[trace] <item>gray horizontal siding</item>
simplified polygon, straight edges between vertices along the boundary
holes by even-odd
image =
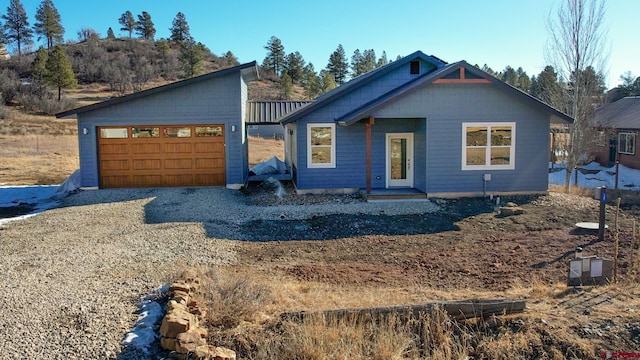
[[[96,128],[100,126],[137,125],[202,124],[225,124],[227,184],[242,184],[246,178],[246,144],[243,134],[243,97],[246,101],[246,89],[243,96],[243,88],[247,88],[238,72],[233,74],[151,95],[84,113],[78,114],[80,161],[82,177],[82,186],[89,187],[98,186],[97,149],[97,137]],[[231,132],[231,125],[236,125],[236,132]],[[83,134],[86,127],[87,135]]]
[[[366,188],[366,126],[360,123],[347,127],[336,126],[336,167],[329,169],[307,168],[307,158],[306,125],[297,132],[298,149],[297,187],[302,190],[313,189]],[[375,124],[372,128],[372,170],[372,188],[384,188],[386,179],[386,133],[416,132],[419,123],[424,123],[424,120],[406,119],[376,119]]]
[[[498,192],[523,191],[537,192],[547,190],[547,167],[549,116],[530,105],[491,85],[479,84],[436,84],[422,87],[391,102],[373,112],[376,122],[372,129],[372,185],[375,189],[384,187],[385,133],[414,131],[415,171],[414,187],[427,192],[482,192],[484,187],[483,174],[492,173],[492,179],[486,190]],[[350,95],[339,101],[337,110],[332,106],[314,112],[298,123],[300,130],[297,137],[299,158],[298,177],[298,187],[302,189],[363,187],[365,180],[365,126],[359,123],[347,128],[337,126],[337,165],[335,169],[306,169],[306,123],[331,122],[337,113],[371,95],[371,88]],[[515,170],[488,171],[484,170],[462,170],[462,122],[516,122],[516,161]],[[399,120],[408,118],[426,118],[426,128],[424,120]],[[382,176],[380,181],[375,180],[375,176]]]

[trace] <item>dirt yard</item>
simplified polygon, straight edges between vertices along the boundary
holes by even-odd
[[[528,313],[524,321],[533,324],[550,324],[560,335],[547,335],[552,348],[562,348],[560,336],[570,343],[583,342],[594,349],[590,356],[583,354],[577,358],[597,358],[601,351],[637,351],[640,347],[640,318],[636,310],[639,289],[635,269],[639,265],[637,236],[632,232],[640,214],[636,209],[620,210],[618,217],[619,237],[618,274],[619,285],[608,287],[575,289],[565,286],[570,262],[578,245],[584,249],[584,255],[614,256],[614,231],[607,231],[605,242],[597,242],[597,231],[577,230],[573,224],[585,221],[598,222],[598,202],[588,197],[553,193],[549,196],[502,199],[515,202],[524,209],[524,214],[506,217],[500,216],[494,203],[484,199],[435,200],[443,209],[438,213],[412,216],[360,215],[318,216],[295,224],[286,220],[270,222],[259,221],[250,225],[253,231],[271,233],[276,242],[245,242],[238,249],[241,261],[233,270],[271,283],[276,279],[289,286],[284,292],[295,292],[287,306],[289,310],[309,310],[374,306],[479,297],[511,297],[528,299]],[[279,205],[302,202],[301,198],[291,195],[281,199],[256,189],[246,192],[255,204]],[[362,201],[354,196],[307,196],[304,201],[310,203]],[[614,229],[615,207],[608,206],[607,219],[610,229]],[[542,338],[549,329],[538,328]],[[287,239],[309,239],[297,241],[284,241]]]

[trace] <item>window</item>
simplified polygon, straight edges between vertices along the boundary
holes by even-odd
[[[604,147],[606,142],[606,135],[605,131],[598,131],[596,135],[596,146],[600,147]]]
[[[420,74],[420,62],[415,60],[410,62],[410,74]]]
[[[635,153],[635,133],[618,133],[618,153],[634,155]]]
[[[191,128],[189,127],[165,127],[164,130],[164,137],[191,137]]]
[[[307,131],[308,142],[307,155],[307,168],[333,168],[336,166],[335,153],[335,124],[307,124]]]
[[[205,127],[196,126],[195,129],[195,135],[198,137],[219,137],[223,135],[223,133],[222,126],[213,127],[209,127],[203,126]]]
[[[508,123],[463,123],[462,140],[462,170],[510,170],[515,168],[515,123],[510,122]]]
[[[160,129],[157,127],[132,127],[132,137],[135,138],[148,138],[152,137],[153,138],[159,137],[160,133]]]
[[[101,128],[100,131],[100,137],[105,139],[110,138],[127,138],[128,136],[128,129],[126,128]]]

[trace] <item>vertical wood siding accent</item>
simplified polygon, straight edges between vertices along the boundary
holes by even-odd
[[[246,85],[239,72],[221,77],[118,104],[78,115],[79,145],[82,180],[82,187],[98,187],[97,150],[96,126],[140,125],[155,124],[153,125],[186,124],[225,124],[225,129],[227,176],[226,183],[231,184],[242,184],[246,178],[247,166],[246,143],[243,139],[243,114],[246,97]],[[236,125],[236,133],[231,133],[231,125]],[[88,134],[83,134],[82,128],[87,128]]]

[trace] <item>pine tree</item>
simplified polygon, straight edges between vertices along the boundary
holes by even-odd
[[[365,73],[370,71],[376,68],[377,60],[377,58],[374,50],[372,49],[368,49],[370,50],[364,50],[363,55],[363,69]]]
[[[271,71],[276,75],[280,75],[284,67],[285,60],[285,56],[284,47],[280,39],[274,36],[272,36],[265,47],[263,48],[267,50],[267,55],[263,62],[263,67]]]
[[[302,80],[304,75],[305,61],[301,54],[297,50],[296,52],[288,54],[285,59],[285,63],[284,65],[285,71],[289,76],[293,84],[299,84]]]
[[[36,22],[34,25],[34,32],[39,35],[38,39],[45,38],[47,41],[47,48],[49,49],[54,45],[62,42],[65,30],[61,23],[61,17],[52,0],[43,0],[37,10],[35,18]]]
[[[319,75],[321,83],[321,94],[329,91],[337,87],[337,83],[336,83],[334,75],[327,70],[322,70]]]
[[[532,81],[532,85],[531,94],[546,103],[559,109],[563,110],[563,93],[562,86],[558,80],[558,76],[553,66],[547,65],[537,77],[535,81]]]
[[[347,79],[349,66],[347,61],[345,52],[343,46],[340,44],[336,50],[331,54],[326,70],[332,75],[337,85],[343,84]]]
[[[387,56],[386,51],[383,51],[381,56],[378,60],[377,65],[377,67],[380,67],[388,64],[389,62]]]
[[[107,33],[107,39],[115,39],[115,35],[113,29],[110,27],[109,26]]]
[[[523,69],[524,68],[520,67],[516,70],[517,78],[517,87],[524,92],[529,93],[531,92],[531,80],[528,75]]]
[[[283,100],[288,100],[291,98],[293,91],[293,85],[291,77],[285,72],[286,73],[283,73],[279,81],[278,82],[277,86],[280,92],[280,99]]]
[[[182,12],[178,12],[172,23],[172,27],[169,29],[171,34],[169,39],[177,43],[182,43],[186,41],[193,39],[190,34],[190,29],[185,16]]]
[[[304,94],[307,99],[314,99],[322,93],[322,87],[321,80],[315,71],[314,65],[310,62],[305,68],[302,83],[304,90]]]
[[[191,40],[183,43],[182,51],[179,57],[179,60],[181,64],[184,75],[187,78],[193,77],[202,74],[203,70],[203,62],[207,51],[204,45],[201,43]]]
[[[353,54],[351,58],[351,70],[354,78],[364,73],[364,59],[359,49],[355,49]]]
[[[147,40],[153,40],[156,32],[153,22],[149,13],[143,10],[142,14],[138,15],[138,20],[136,25],[135,30],[138,34],[140,38]]]
[[[22,55],[22,46],[32,43],[33,32],[29,26],[28,18],[23,6],[19,0],[10,0],[10,5],[8,6],[6,15],[2,15],[2,19],[6,21],[4,28],[5,31],[4,36],[7,41],[16,43],[18,52],[18,55]]]
[[[507,65],[503,71],[500,76],[501,80],[512,86],[516,87],[517,85],[517,81],[518,77],[516,72],[512,67]]]
[[[64,51],[59,45],[56,45],[51,53],[50,53],[46,62],[45,69],[46,69],[44,78],[46,82],[58,88],[58,99],[60,102],[62,88],[70,87],[72,88],[77,85],[77,81],[72,69],[70,60],[69,60]]]
[[[34,60],[31,65],[32,76],[36,79],[41,80],[45,79],[46,73],[46,65],[48,58],[48,52],[44,47],[40,47],[36,52],[36,56]]]
[[[239,63],[238,59],[231,51],[227,51],[223,56],[228,66],[234,66],[239,65]]]
[[[128,32],[130,38],[132,37],[132,33],[135,29],[137,24],[133,15],[130,11],[126,11],[126,12],[122,14],[118,21],[120,25],[122,25],[121,31],[125,31]]]

